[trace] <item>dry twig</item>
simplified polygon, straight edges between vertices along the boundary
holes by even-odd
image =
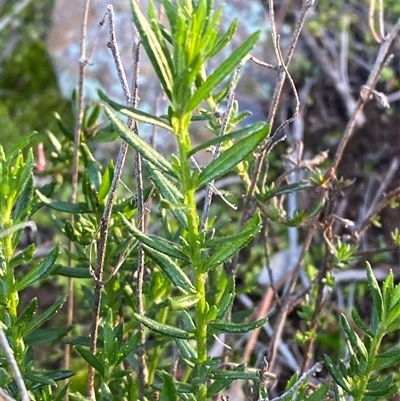
[[[87,23],[89,12],[90,0],[86,0],[84,6],[81,28],[81,39],[80,48],[79,71],[78,92],[77,107],[77,113],[74,130],[74,143],[73,150],[72,173],[71,195],[70,200],[71,203],[76,203],[78,183],[79,149],[82,132],[82,125],[84,109],[84,86],[86,69],[88,62],[86,52]],[[69,277],[68,280],[67,288],[68,293],[67,308],[67,325],[73,324],[74,306],[73,278]],[[65,345],[64,356],[64,368],[68,370],[70,362],[70,349],[71,345],[67,342]],[[69,253],[72,254],[74,250],[74,246],[72,241],[69,241],[68,246]],[[70,219],[72,226],[74,223],[74,216],[72,213]],[[73,264],[71,257],[69,257],[69,265]],[[69,398],[67,393],[65,400]]]
[[[17,363],[15,359],[13,351],[10,346],[2,326],[0,323],[0,345],[5,357],[9,364],[13,373],[16,384],[20,392],[22,401],[29,401],[30,399],[27,389],[23,380],[23,378]]]

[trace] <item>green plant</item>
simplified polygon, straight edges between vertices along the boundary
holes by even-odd
[[[399,391],[399,385],[394,380],[394,374],[383,374],[385,370],[398,366],[400,359],[400,347],[397,345],[392,348],[381,351],[380,347],[385,336],[400,331],[400,284],[395,285],[392,271],[384,282],[381,290],[373,274],[371,266],[367,264],[368,287],[372,298],[372,307],[369,327],[364,322],[355,308],[352,312],[352,317],[356,325],[363,333],[363,339],[359,336],[355,328],[351,327],[345,315],[341,316],[343,328],[347,335],[349,350],[349,360],[346,364],[342,359],[336,367],[329,355],[325,355],[325,364],[336,385],[335,392],[338,399],[342,399],[340,388],[353,397],[355,401],[367,400],[374,401],[387,399]]]
[[[186,364],[183,383],[176,382],[166,371],[155,375],[153,365],[149,372],[149,377],[157,377],[155,386],[161,390],[161,397],[172,400],[178,396],[187,399],[203,400],[214,396],[235,379],[255,378],[253,374],[243,372],[243,366],[229,373],[218,368],[219,362],[208,357],[208,344],[213,335],[223,332],[239,333],[246,332],[263,324],[265,319],[245,324],[232,323],[227,320],[234,296],[234,282],[232,277],[221,275],[218,288],[213,288],[208,279],[210,272],[233,256],[254,237],[260,229],[260,219],[257,213],[237,234],[225,236],[217,232],[213,233],[207,231],[206,220],[201,221],[194,196],[196,191],[233,169],[244,172],[244,164],[253,151],[269,135],[269,126],[265,124],[252,125],[235,132],[231,129],[245,116],[235,113],[232,103],[222,124],[213,113],[231,86],[235,84],[235,70],[255,43],[260,33],[255,33],[240,46],[213,72],[207,76],[207,62],[228,44],[235,30],[236,22],[232,24],[226,33],[220,34],[218,26],[222,8],[214,12],[210,1],[200,1],[194,6],[191,1],[179,2],[175,5],[167,1],[162,1],[169,23],[169,30],[158,22],[153,4],[149,6],[149,23],[136,4],[132,2],[133,19],[141,36],[143,45],[152,63],[161,85],[170,102],[167,116],[155,117],[137,110],[116,104],[100,94],[113,108],[134,119],[161,127],[173,133],[177,141],[178,155],[171,163],[126,127],[108,105],[104,106],[105,112],[120,136],[132,146],[143,158],[151,180],[160,198],[160,206],[168,211],[176,223],[165,232],[166,239],[173,237],[173,241],[152,237],[142,232],[120,213],[119,216],[132,235],[141,242],[145,253],[154,263],[152,269],[164,283],[168,280],[170,289],[165,295],[172,292],[176,294],[168,302],[163,295],[161,304],[151,304],[151,298],[144,294],[147,315],[134,312],[135,319],[163,338],[162,342],[174,340],[181,353],[180,360]],[[217,138],[200,147],[232,145],[201,172],[192,171],[190,159],[200,148],[194,149],[191,144],[189,129],[196,110],[204,100],[209,105],[209,111],[202,114],[202,119],[208,121]],[[173,312],[175,322],[180,328],[165,323],[167,314]],[[219,84],[224,84],[220,93],[214,93]],[[211,297],[209,291],[218,292]],[[242,139],[234,141],[240,135]]]
[[[34,133],[24,137],[12,146],[6,154],[0,145],[0,184],[1,188],[0,209],[0,312],[1,329],[5,332],[6,337],[12,348],[15,361],[26,387],[24,391],[28,391],[34,398],[46,400],[62,399],[62,395],[55,398],[52,394],[52,389],[56,382],[71,376],[74,372],[67,370],[56,370],[48,372],[42,372],[35,369],[32,347],[37,344],[60,340],[72,327],[63,327],[47,329],[39,328],[58,311],[66,300],[66,296],[61,296],[56,302],[40,315],[36,316],[38,305],[37,297],[30,299],[24,310],[19,312],[20,295],[27,288],[36,285],[53,273],[57,268],[56,260],[59,254],[59,247],[56,245],[51,252],[38,263],[33,263],[35,247],[33,243],[22,250],[17,249],[25,229],[37,230],[31,217],[37,206],[38,200],[35,194],[33,174],[34,159],[32,150],[28,151],[26,158],[22,154],[21,149],[25,148]],[[21,390],[20,386],[21,382],[13,382],[10,370],[11,362],[3,355],[0,363],[1,381],[0,386],[6,389],[11,396],[17,397]],[[17,268],[22,264],[30,267],[24,272],[19,272]],[[67,392],[66,385],[60,394]],[[4,342],[1,348],[5,347]]]

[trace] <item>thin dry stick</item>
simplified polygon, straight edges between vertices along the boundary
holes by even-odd
[[[370,0],[369,12],[368,19],[369,27],[374,38],[377,43],[382,43],[382,41],[383,37],[380,37],[377,33],[375,29],[375,0]]]
[[[21,395],[21,401],[29,401],[30,399],[29,395],[22,376],[17,363],[15,359],[13,351],[10,346],[8,342],[7,338],[3,329],[0,324],[0,346],[3,352],[5,357],[9,364],[14,375],[15,381]]]
[[[387,172],[382,180],[378,190],[377,191],[369,207],[367,214],[368,215],[372,212],[384,192],[385,192],[397,171],[400,163],[400,161],[398,158],[394,158],[392,161],[390,166]]]
[[[113,12],[112,6],[108,6],[110,33],[111,40],[109,46],[113,53],[117,69],[126,99],[127,104],[132,107],[137,107],[139,98],[138,93],[139,67],[140,44],[137,30],[133,27],[133,41],[132,54],[133,58],[132,67],[132,86],[130,92],[127,85],[127,81],[125,75],[120,58],[115,35]],[[135,152],[134,165],[137,195],[138,213],[138,220],[137,225],[139,230],[144,230],[145,220],[145,211],[143,191],[142,164],[140,153]],[[139,399],[144,399],[144,392],[146,376],[145,353],[145,336],[143,323],[139,323],[139,330],[141,334],[139,345],[139,370],[138,374],[139,384]],[[138,260],[137,281],[136,300],[139,314],[144,315],[144,310],[142,297],[142,293],[144,270],[144,253],[140,242],[138,245]],[[133,130],[139,136],[137,122],[129,118],[128,127]]]
[[[362,111],[365,105],[369,100],[372,92],[375,87],[383,68],[387,61],[389,49],[397,34],[400,29],[400,17],[399,19],[389,34],[385,39],[381,45],[374,65],[367,81],[364,87],[367,89],[365,94],[359,98],[355,109],[348,123],[335,155],[332,167],[334,173],[335,173],[343,155],[344,150],[347,144],[354,132],[359,115]]]
[[[86,68],[88,61],[86,58],[86,48],[87,26],[88,16],[89,12],[90,0],[86,0],[84,7],[82,20],[81,33],[79,68],[78,97],[77,113],[74,131],[73,163],[72,168],[72,174],[71,203],[76,203],[78,180],[79,150],[81,135],[81,128],[83,119],[84,105],[84,85]],[[73,278],[68,278],[68,290],[67,313],[67,325],[73,324],[74,305],[73,282]],[[64,368],[69,370],[70,360],[70,343],[65,344],[64,357]],[[74,251],[74,246],[72,241],[69,241],[68,248],[71,255]],[[74,215],[72,214],[70,218],[72,226],[74,223]],[[72,265],[73,261],[69,256],[69,264]],[[68,393],[64,398],[68,401]]]
[[[31,1],[32,0],[22,0],[17,3],[15,3],[12,9],[5,15],[0,19],[0,31],[2,31],[13,21],[14,17],[18,15],[20,13],[28,6]]]
[[[328,271],[333,269],[330,261],[331,249],[331,245],[333,234],[333,214],[335,202],[334,197],[328,197],[328,208],[326,221],[324,223],[326,227],[323,234],[325,241],[325,254],[323,262],[318,274],[316,281],[313,286],[317,286],[317,292],[314,309],[309,328],[312,333],[316,332],[324,302],[323,301],[323,294],[325,286],[324,280]],[[304,349],[304,356],[301,367],[301,371],[302,373],[306,371],[309,365],[310,359],[312,355],[311,351],[315,342],[315,337],[311,336],[306,342]]]
[[[277,352],[278,346],[289,311],[290,312],[289,308],[290,298],[299,274],[303,261],[311,243],[315,228],[310,228],[307,234],[303,244],[299,258],[291,276],[291,280],[289,284],[288,289],[281,303],[283,305],[277,318],[275,326],[275,330],[271,338],[267,359],[269,364],[268,371],[273,371],[275,363]]]
[[[286,392],[279,397],[274,398],[268,401],[282,401],[288,398],[289,395],[295,394],[302,384],[312,376],[316,373],[320,372],[322,369],[322,364],[318,362],[309,370],[303,374],[293,386]],[[262,400],[265,401],[267,400]]]
[[[264,293],[263,299],[258,307],[254,316],[254,320],[257,320],[266,317],[267,313],[270,308],[272,301],[274,297],[274,291],[272,287],[268,287]],[[242,359],[242,363],[247,363],[249,360],[252,352],[254,348],[260,333],[263,327],[259,327],[259,328],[252,331],[248,339],[243,355]]]
[[[16,401],[15,399],[10,396],[9,395],[6,391],[0,388],[0,400],[3,401]]]
[[[398,187],[383,196],[385,197],[376,205],[375,209],[371,211],[365,219],[355,231],[353,234],[353,241],[356,243],[363,233],[368,229],[371,224],[373,220],[387,205],[391,200],[400,197],[400,187]]]
[[[138,210],[138,220],[137,225],[138,229],[144,231],[145,227],[145,213],[143,189],[142,164],[141,155],[137,152],[135,152],[135,161],[134,159]],[[145,387],[146,376],[145,345],[146,340],[144,326],[140,321],[139,323],[140,337],[138,358],[139,362],[138,381],[139,379],[139,400],[143,400]],[[145,314],[143,302],[143,283],[145,266],[144,263],[144,252],[141,243],[139,242],[138,250],[136,299],[138,312],[141,316]],[[132,91],[133,99],[132,106],[137,107],[139,97],[138,96],[139,62],[139,55],[140,45],[138,31],[134,27],[133,64],[133,76]],[[135,134],[139,135],[137,123],[136,121],[132,123],[132,128]]]
[[[384,18],[384,13],[383,0],[379,0],[378,20],[381,38],[385,38]]]
[[[123,140],[118,154],[113,178],[110,190],[107,199],[103,215],[100,221],[99,238],[97,242],[97,264],[95,272],[93,274],[95,282],[94,289],[94,297],[92,313],[91,336],[90,352],[94,355],[97,350],[98,327],[100,316],[100,310],[101,292],[104,285],[103,279],[105,255],[107,243],[109,225],[114,201],[117,189],[122,173],[128,147],[127,143]],[[112,6],[108,6],[108,11],[110,38],[108,45],[112,52],[125,97],[128,104],[131,100],[131,96],[127,82],[125,73],[122,66],[115,35],[114,15]],[[95,371],[93,367],[89,365],[87,384],[87,394],[89,398],[95,399],[94,381]]]

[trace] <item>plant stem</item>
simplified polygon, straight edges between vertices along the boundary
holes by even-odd
[[[173,120],[176,129],[181,167],[180,176],[183,193],[185,197],[184,201],[187,208],[188,230],[188,240],[191,252],[191,260],[193,268],[195,285],[196,290],[200,298],[196,308],[196,336],[198,359],[198,363],[201,364],[205,362],[207,358],[207,333],[206,314],[207,310],[206,295],[206,287],[207,274],[203,270],[203,265],[201,259],[199,244],[199,220],[196,207],[195,195],[195,191],[191,175],[189,159],[187,155],[191,147],[188,129],[190,122],[190,114],[182,114]],[[206,383],[198,388],[197,401],[202,401],[206,399],[207,389]]]
[[[378,350],[385,333],[383,326],[382,321],[375,337],[373,337],[371,343],[371,348],[368,357],[367,365],[365,370],[365,374],[362,376],[358,386],[358,390],[354,396],[354,401],[361,401],[365,398],[365,394],[367,386],[369,382],[370,377],[374,369],[376,355],[378,354]]]

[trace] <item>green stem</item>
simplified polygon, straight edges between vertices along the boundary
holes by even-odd
[[[358,390],[354,397],[354,401],[361,401],[364,399],[367,386],[369,382],[370,377],[374,369],[375,361],[376,356],[377,356],[380,344],[385,334],[383,330],[381,324],[377,331],[376,336],[372,340],[371,348],[369,354],[366,368],[365,373],[361,378],[359,383]]]
[[[195,194],[195,190],[192,179],[190,167],[190,162],[187,155],[191,147],[190,139],[188,129],[190,122],[190,114],[185,114],[176,118],[175,122],[181,167],[180,175],[183,195],[184,193],[185,198],[184,202],[187,210],[188,228],[188,241],[190,245],[191,253],[191,259],[194,275],[195,286],[200,298],[196,308],[196,337],[198,357],[198,363],[201,364],[207,360],[207,328],[206,315],[207,311],[206,294],[206,287],[207,273],[203,272],[203,265],[201,259],[201,254],[199,244],[199,220],[196,207]],[[205,401],[207,392],[207,387],[205,383],[198,388],[197,397],[197,401]]]

